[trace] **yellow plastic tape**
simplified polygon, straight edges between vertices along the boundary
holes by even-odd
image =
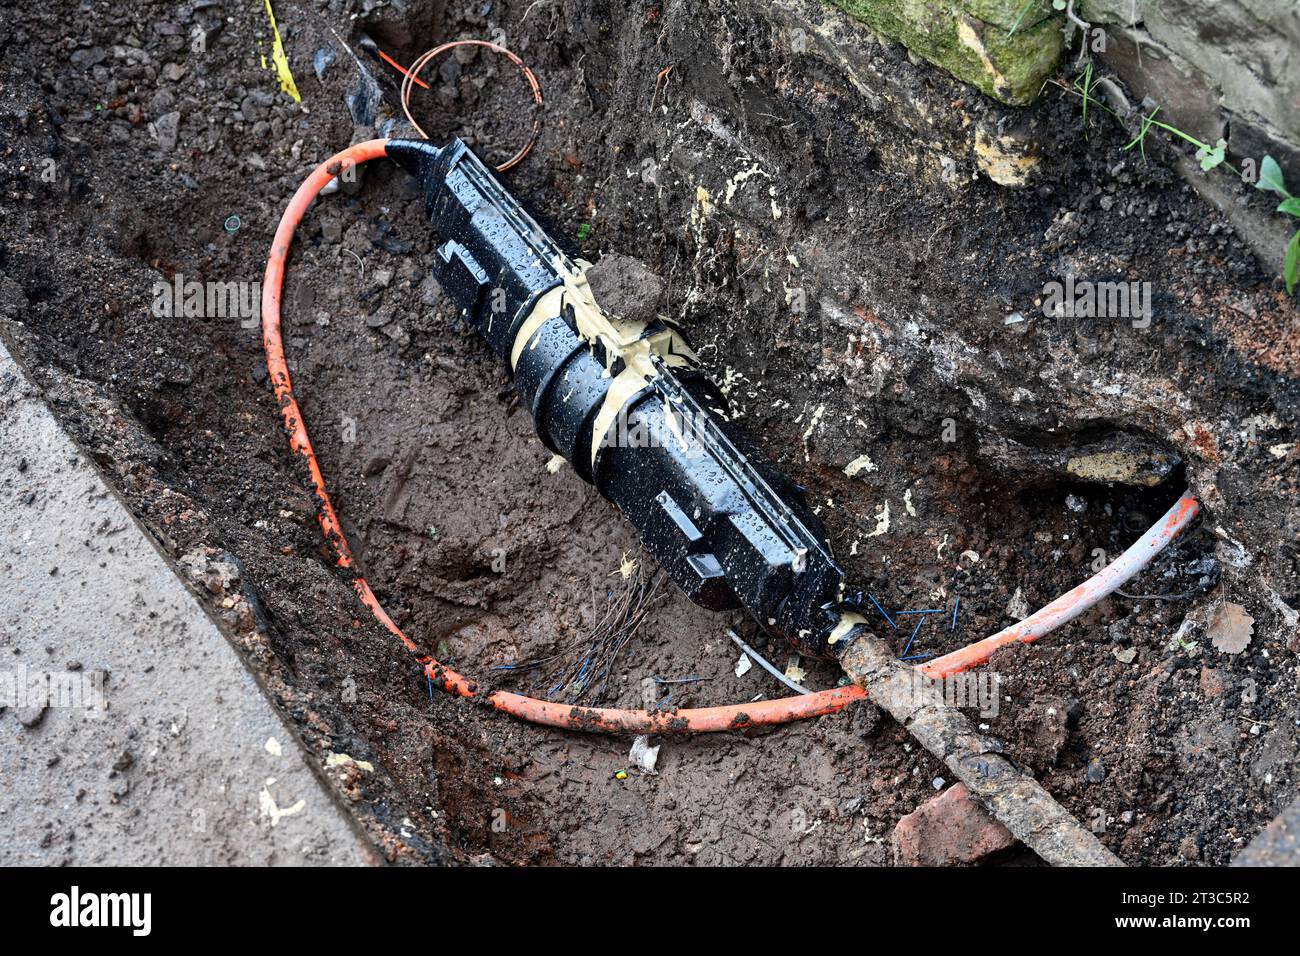
[[[278,78],[280,89],[291,97],[296,102],[302,101],[290,69],[276,22],[272,7],[271,0],[264,0],[266,12],[271,26],[273,42],[272,51],[272,61]]]

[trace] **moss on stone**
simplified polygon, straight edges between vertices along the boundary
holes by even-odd
[[[1035,0],[1013,35],[1011,31],[1027,0],[829,0],[881,34],[904,44],[908,49],[1002,102],[1021,105],[1033,100],[1058,63],[1063,45],[1058,18],[1051,15],[1047,0]]]

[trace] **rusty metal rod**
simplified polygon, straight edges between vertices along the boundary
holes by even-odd
[[[897,662],[894,652],[880,639],[863,633],[844,653],[840,661],[846,673],[866,691],[870,700],[893,716],[926,750],[942,760],[980,802],[1006,829],[1053,866],[1121,866],[1125,865],[1066,810],[1042,786],[1003,755],[1003,745],[996,739],[978,732],[958,710],[944,703],[941,685],[915,668]]]

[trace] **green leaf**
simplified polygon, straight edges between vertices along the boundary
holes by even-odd
[[[1285,185],[1282,172],[1277,162],[1269,155],[1265,155],[1261,163],[1259,178],[1256,184],[1257,189],[1272,191],[1287,198],[1291,196]]]
[[[1284,265],[1284,276],[1288,294],[1293,294],[1297,282],[1298,272],[1300,272],[1300,229],[1292,237],[1287,247]]]
[[[1223,163],[1225,157],[1226,141],[1220,138],[1212,149],[1202,145],[1196,155],[1200,162],[1200,166],[1203,171],[1208,171]]]
[[[1008,34],[1008,39],[1013,36],[1019,28],[1024,18],[1028,13],[1034,4],[1036,0],[1026,0],[1014,22]]]
[[[1300,218],[1300,197],[1292,197],[1286,199],[1278,206],[1276,211],[1286,213]]]

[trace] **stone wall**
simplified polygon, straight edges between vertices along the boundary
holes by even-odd
[[[1267,152],[1283,166],[1293,187],[1300,186],[1300,5],[1294,0],[1083,0],[1082,15],[1106,31],[1106,58],[1140,100],[1148,97],[1178,126],[1205,142],[1227,139],[1231,157],[1259,159]]]
[[[1038,94],[1044,80],[1054,71],[1064,45],[1059,25],[1046,2],[1019,0],[830,0],[881,34],[902,43],[913,53],[928,60],[1005,103],[1026,104]]]
[[[1141,117],[1159,106],[1159,119],[1208,144],[1225,139],[1229,161],[1239,169],[1258,171],[1265,154],[1279,162],[1291,191],[1300,193],[1300,3],[1295,0],[1074,0],[1070,14],[1089,25],[1088,48],[1122,80],[1123,90],[1111,84],[1097,88],[1100,95],[1113,100],[1112,89],[1122,99],[1126,121],[1135,129]],[[1078,26],[1067,24],[1067,13],[1053,10],[1051,0],[828,0],[881,36],[903,44],[914,59],[923,58],[1001,102],[1017,106],[1031,103],[1054,73],[1066,78],[1082,69],[1065,50],[1068,33],[1071,52],[1079,47]],[[1188,153],[1173,163],[1195,189],[1230,217],[1262,261],[1281,271],[1283,250],[1295,225],[1262,196],[1247,204],[1226,173],[1205,174]]]

